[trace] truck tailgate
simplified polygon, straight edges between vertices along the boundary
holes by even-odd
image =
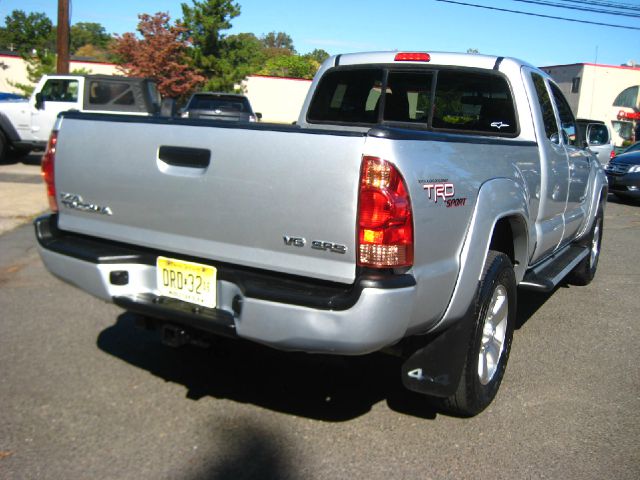
[[[55,170],[61,229],[211,260],[350,284],[355,278],[356,221],[359,171],[365,135],[345,132],[308,132],[290,127],[253,127],[204,125],[186,121],[160,122],[156,119],[140,120],[71,117],[62,119],[58,142]],[[313,240],[346,247],[346,252],[331,248],[313,249]]]

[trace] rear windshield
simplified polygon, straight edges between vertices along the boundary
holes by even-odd
[[[195,110],[211,110],[213,111],[218,110],[226,112],[250,112],[249,102],[245,98],[229,97],[194,96],[189,104],[188,108]]]
[[[377,68],[335,69],[327,72],[320,82],[310,106],[307,119],[311,123],[333,123],[351,125],[371,125],[380,123],[395,122],[437,130],[477,132],[512,136],[517,133],[516,115],[512,95],[507,80],[498,73],[461,70],[398,70]]]

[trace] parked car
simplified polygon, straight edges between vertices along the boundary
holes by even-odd
[[[237,121],[244,121],[255,122],[260,120],[263,115],[254,112],[247,97],[243,95],[211,92],[194,93],[183,110],[182,116],[186,118],[211,119]]]
[[[627,198],[640,199],[640,150],[636,150],[630,152],[621,154],[612,159],[605,168],[606,173],[609,185],[609,191],[622,198]]]
[[[28,154],[31,150],[44,150],[52,128],[59,113],[70,110],[97,113],[140,115],[148,116],[159,112],[161,99],[154,82],[148,79],[119,76],[74,74],[72,75],[44,75],[35,87],[30,99],[7,99],[0,101],[0,161],[9,153],[19,156]]]
[[[636,151],[640,151],[640,141],[638,141],[625,148],[621,153],[628,153]]]
[[[27,99],[26,98],[18,94],[13,93],[1,92],[0,93],[0,101],[15,100],[23,101]]]
[[[608,128],[603,121],[586,119],[576,119],[576,124],[577,128],[585,142],[584,146],[594,153],[598,159],[603,165],[608,163],[610,159],[615,156],[613,142]]]

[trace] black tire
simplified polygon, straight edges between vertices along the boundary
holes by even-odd
[[[442,405],[446,411],[455,415],[466,417],[476,415],[485,409],[495,398],[505,371],[510,351],[516,317],[516,285],[513,266],[509,258],[503,253],[491,250],[488,254],[479,284],[472,318],[467,320],[474,322],[462,374],[456,393],[443,401]],[[485,325],[489,325],[489,331],[485,332]]]
[[[31,149],[27,148],[18,148],[14,147],[13,151],[11,153],[11,157],[18,160],[23,158],[27,156],[31,153]]]
[[[603,208],[600,204],[592,228],[588,235],[578,243],[589,249],[589,255],[578,264],[571,273],[569,279],[570,283],[581,286],[588,285],[593,279],[597,269],[602,243],[602,239],[604,222]]]
[[[8,149],[8,143],[6,138],[3,132],[1,130],[0,133],[0,163],[4,162],[7,157]]]

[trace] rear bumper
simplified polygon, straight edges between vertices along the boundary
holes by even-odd
[[[113,302],[128,310],[211,333],[240,337],[285,350],[354,355],[369,353],[395,343],[405,336],[414,305],[415,279],[410,275],[388,275],[363,272],[354,285],[344,285],[226,265],[220,265],[210,260],[184,258],[214,265],[219,271],[217,289],[218,307],[214,309],[199,307],[184,302],[157,296],[155,259],[159,255],[171,255],[171,252],[159,252],[91,237],[62,232],[57,229],[57,217],[52,215],[38,218],[35,222],[39,253],[47,269],[58,277],[99,298]]]

